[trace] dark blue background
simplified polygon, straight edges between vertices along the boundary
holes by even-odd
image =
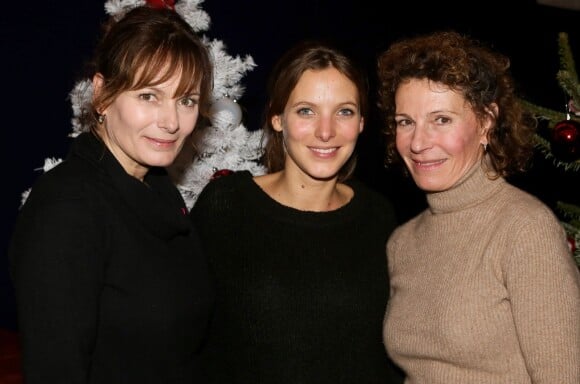
[[[205,35],[223,41],[230,56],[251,54],[258,66],[243,79],[246,91],[240,102],[245,111],[245,125],[253,129],[259,125],[267,74],[277,57],[297,40],[310,37],[332,38],[364,65],[372,75],[377,54],[397,38],[437,29],[453,28],[488,42],[512,58],[512,71],[524,95],[531,101],[554,109],[563,110],[566,99],[555,78],[559,65],[557,39],[558,32],[568,32],[575,57],[580,60],[579,12],[537,5],[534,0],[466,2],[465,8],[454,1],[439,1],[426,5],[416,2],[387,2],[372,0],[315,0],[301,1],[249,0],[243,1],[207,0],[200,6],[209,13],[212,23]],[[15,329],[14,300],[8,272],[7,247],[23,191],[30,187],[47,157],[64,157],[69,143],[71,110],[67,95],[79,77],[83,63],[89,58],[98,35],[99,25],[105,19],[104,1],[86,0],[52,2],[36,1],[4,4],[0,16],[0,36],[2,57],[0,63],[2,105],[0,121],[4,138],[2,154],[5,169],[2,219],[4,223],[0,247],[0,327]],[[394,199],[402,221],[423,207],[423,197],[408,180],[404,180],[382,168],[379,126],[371,118],[361,139],[359,176],[376,188]],[[578,201],[578,192],[573,189],[579,175],[561,172],[539,156],[531,172],[514,182],[537,195],[551,205],[557,200]]]

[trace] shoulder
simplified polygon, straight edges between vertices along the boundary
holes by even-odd
[[[351,179],[345,183],[350,186],[353,190],[355,197],[367,202],[367,205],[379,206],[388,209],[392,209],[393,206],[392,203],[388,197],[369,187],[361,181],[357,179]]]
[[[499,211],[499,216],[505,216],[504,223],[506,229],[518,233],[530,243],[540,241],[546,241],[547,237],[551,236],[556,239],[565,239],[565,232],[563,227],[555,212],[547,205],[535,196],[508,183],[504,191],[506,198],[503,205],[504,209]]]
[[[58,201],[83,198],[88,193],[94,191],[93,187],[96,183],[97,173],[93,167],[86,162],[75,160],[66,160],[62,162],[43,174],[39,176],[30,189],[30,194],[27,199],[26,204],[29,200],[42,201]]]
[[[86,240],[86,235],[102,228],[100,218],[105,215],[102,205],[97,202],[101,197],[102,188],[97,188],[93,170],[83,165],[76,164],[67,160],[59,164],[39,177],[33,185],[27,198],[20,210],[14,229],[15,237],[25,244],[33,235],[40,245],[43,241],[50,242],[54,239],[62,239],[68,236],[81,238]]]
[[[119,190],[113,184],[110,176],[105,170],[102,162],[96,161],[83,153],[79,153],[72,150],[66,159],[48,171],[42,174],[35,180],[25,201],[20,210],[25,212],[29,215],[38,215],[48,212],[56,218],[59,214],[70,215],[77,211],[80,216],[100,217],[105,215],[104,211],[118,200]]]
[[[213,179],[205,186],[199,196],[201,199],[216,195],[227,195],[235,192],[252,181],[252,175],[249,171],[243,170],[245,171],[235,171],[232,173],[220,176]]]
[[[502,201],[500,212],[507,218],[513,221],[521,222],[523,224],[529,224],[544,225],[547,223],[559,223],[559,221],[551,208],[535,196],[519,188],[508,183],[505,183],[505,187],[498,198]]]
[[[502,206],[498,207],[496,232],[503,234],[501,250],[510,250],[504,253],[503,261],[507,271],[520,274],[524,271],[532,271],[537,272],[536,276],[545,275],[559,268],[566,268],[573,271],[577,268],[571,254],[564,227],[554,211],[537,197],[517,187],[508,184],[501,193],[508,195],[503,202]],[[559,276],[566,272],[558,272]]]
[[[252,174],[248,171],[238,171],[212,179],[201,191],[192,208],[192,212],[196,212],[200,215],[203,211],[207,211],[210,215],[214,213],[218,210],[227,210],[240,204],[235,203],[239,201],[249,188],[251,188],[252,180]]]
[[[369,187],[358,179],[352,179],[345,182],[353,189],[354,195],[353,200],[354,198],[358,206],[363,211],[368,218],[379,221],[382,221],[384,225],[390,226],[394,226],[397,221],[393,204],[388,197]]]

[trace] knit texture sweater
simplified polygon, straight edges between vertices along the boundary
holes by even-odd
[[[404,370],[408,376],[406,384],[529,384],[580,384],[580,275],[571,255],[563,229],[552,211],[535,197],[509,184],[504,179],[488,180],[480,166],[476,166],[453,189],[427,195],[429,208],[397,229],[389,240],[387,248],[391,281],[391,295],[384,322],[384,340],[389,354]]]
[[[381,328],[389,290],[385,252],[386,240],[395,225],[394,210],[385,198],[355,182],[350,183],[355,193],[350,202],[339,209],[327,212],[300,211],[280,204],[268,196],[253,180],[249,172],[241,171],[209,183],[200,195],[192,211],[192,216],[198,226],[216,281],[216,307],[203,356],[210,383],[247,384],[339,384],[402,383],[402,379],[390,364],[382,343]]]
[[[163,169],[152,168],[142,182],[127,174],[105,145],[89,132],[76,137],[67,160],[39,177],[18,217],[9,254],[17,299],[19,327],[21,339],[24,377],[27,384],[162,384],[192,384],[200,382],[198,351],[206,330],[213,297],[210,274],[197,234],[188,218],[183,199]]]

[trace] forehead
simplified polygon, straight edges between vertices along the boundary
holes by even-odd
[[[333,67],[329,67],[324,69],[318,70],[309,69],[303,72],[293,90],[290,97],[311,93],[315,94],[330,91],[351,94],[354,98],[359,94],[355,84],[349,78]]]
[[[442,83],[431,81],[427,79],[411,79],[400,84],[396,92],[395,97],[397,108],[402,107],[406,108],[410,107],[423,108],[437,108],[441,107],[462,109],[467,106],[466,101],[463,95],[460,91],[454,90]]]
[[[331,81],[337,82],[338,81],[343,81],[348,82],[354,84],[351,80],[337,69],[334,67],[330,66],[323,69],[308,69],[303,72],[299,78],[297,84],[310,82]]]

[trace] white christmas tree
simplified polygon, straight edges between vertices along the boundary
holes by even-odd
[[[210,114],[210,126],[204,127],[196,137],[195,150],[190,146],[186,146],[173,165],[168,170],[185,201],[188,208],[192,207],[202,189],[219,170],[233,171],[247,170],[256,176],[265,173],[267,169],[258,162],[263,153],[261,130],[248,130],[242,123],[242,113],[237,101],[243,94],[245,88],[239,83],[244,75],[256,66],[250,55],[243,58],[230,56],[225,51],[225,45],[221,40],[210,39],[205,35],[201,36],[210,52],[214,67],[214,84]],[[174,9],[198,33],[208,30],[210,23],[209,15],[199,7],[204,0],[181,0],[176,3],[172,0],[107,0],[105,4],[105,10],[108,15],[118,19],[131,9],[148,4],[155,6],[165,6]],[[93,90],[90,78],[77,82],[70,93],[70,97],[73,113],[71,138],[88,131],[88,127],[82,125],[79,118],[82,112],[91,104]],[[45,172],[60,163],[63,159],[47,158],[42,169]],[[22,204],[27,199],[30,189],[22,194]]]

